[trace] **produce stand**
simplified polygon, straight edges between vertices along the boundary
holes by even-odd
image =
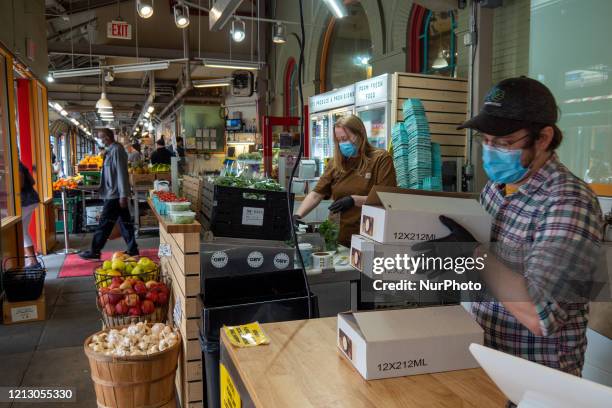
[[[397,408],[432,406],[503,407],[506,402],[506,398],[481,368],[386,379],[366,382],[346,358],[342,357],[337,347],[336,317],[308,320],[263,324],[262,329],[270,339],[270,344],[251,348],[233,348],[226,335],[222,332],[221,353],[221,362],[229,375],[221,380],[225,387],[235,386],[234,398],[226,397],[227,406],[279,408],[291,407],[295,408],[318,406],[351,407],[358,406]],[[231,405],[239,400],[241,405]]]
[[[200,292],[200,234],[201,226],[197,221],[190,224],[171,224],[168,219],[157,212],[151,200],[147,200],[152,212],[158,218],[160,235],[160,260],[162,271],[172,278],[172,293],[169,314],[169,319],[179,330],[183,339],[182,347],[183,351],[179,359],[176,381],[179,399],[182,407],[203,407],[202,369],[201,350],[198,335],[198,324],[200,313],[198,306],[198,296]]]

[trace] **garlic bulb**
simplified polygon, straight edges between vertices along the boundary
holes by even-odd
[[[162,323],[157,323],[150,327],[142,322],[138,322],[120,330],[112,329],[107,332],[102,332],[92,336],[92,341],[86,346],[90,349],[108,356],[116,356],[120,357],[144,355],[158,353],[174,346],[179,340],[177,332],[170,327]]]
[[[158,335],[163,331],[166,326],[164,324],[160,323],[157,323],[153,325],[151,329],[152,334],[157,335]]]

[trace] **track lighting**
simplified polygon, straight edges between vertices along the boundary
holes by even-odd
[[[154,9],[153,11],[153,6],[154,0],[138,0],[136,1],[137,11],[139,15],[139,16],[146,19],[151,17],[153,15]]]
[[[273,27],[273,42],[277,44],[282,44],[286,43],[287,40],[283,23],[279,22],[276,22]]]
[[[231,33],[232,39],[236,42],[241,42],[245,39],[246,35],[246,27],[245,22],[241,20],[237,17],[236,19],[232,21]]]
[[[183,29],[187,27],[190,23],[189,14],[189,8],[185,5],[176,4],[174,7],[174,15],[175,23],[177,27]]]
[[[326,4],[335,18],[340,19],[344,17],[348,16],[348,12],[345,6],[342,1],[338,0],[323,0]]]

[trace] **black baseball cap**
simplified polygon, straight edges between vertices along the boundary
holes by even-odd
[[[494,136],[504,136],[524,128],[528,128],[535,124],[546,125],[554,125],[558,119],[558,108],[554,97],[549,89],[539,81],[524,76],[519,77],[502,80],[490,90],[484,100],[484,104],[479,114],[464,122],[458,129],[470,128]]]

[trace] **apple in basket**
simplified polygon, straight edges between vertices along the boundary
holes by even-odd
[[[165,292],[161,291],[157,294],[157,300],[156,304],[162,306],[162,305],[166,305],[168,302],[168,296]]]
[[[116,304],[115,307],[115,311],[117,315],[124,315],[128,313],[129,308],[126,303],[125,300],[122,300]]]
[[[128,307],[134,307],[139,306],[140,302],[140,299],[138,295],[134,293],[135,294],[129,294],[125,296],[125,301]]]
[[[130,307],[128,312],[130,316],[140,316],[142,315],[140,306],[136,306],[134,307]]]
[[[136,294],[137,294],[142,298],[144,299],[145,295],[146,297],[147,289],[145,283],[141,281],[137,281],[134,285],[133,288]]]
[[[149,314],[153,313],[155,310],[155,306],[153,302],[149,300],[144,300],[141,305],[141,307],[142,313],[146,315]]]
[[[119,288],[113,288],[115,289],[111,289],[108,293],[109,302],[111,305],[115,305],[122,300],[123,300],[125,295],[122,292]]]
[[[104,312],[109,316],[114,316],[115,314],[115,306],[109,303],[104,306]]]
[[[158,299],[158,292],[154,290],[150,290],[149,293],[148,291],[145,297],[147,301],[148,300],[154,303],[157,303]]]

